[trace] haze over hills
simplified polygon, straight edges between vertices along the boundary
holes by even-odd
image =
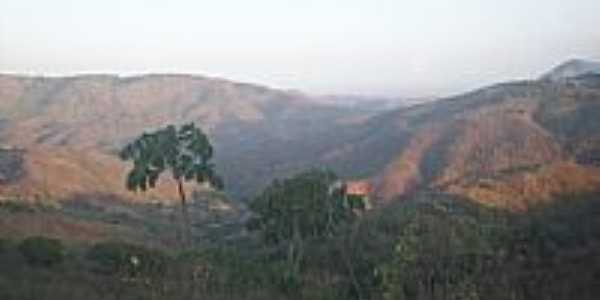
[[[366,112],[380,112],[390,110],[421,104],[435,100],[432,98],[401,98],[379,97],[372,96],[370,97],[351,95],[331,95],[327,96],[323,96],[316,98],[320,103],[344,107],[356,110],[362,110]]]
[[[424,188],[459,194],[480,202],[523,208],[526,199],[548,199],[553,195],[600,189],[599,153],[600,147],[600,76],[595,72],[597,63],[574,60],[560,66],[538,80],[503,83],[451,98],[390,109],[386,106],[338,105],[342,98],[327,101],[299,93],[205,77],[182,75],[153,75],[130,77],[95,75],[60,78],[27,77],[0,75],[0,140],[4,146],[24,149],[21,174],[18,179],[3,182],[0,191],[6,195],[21,194],[25,197],[47,195],[57,198],[70,198],[87,194],[112,194],[124,198],[136,197],[125,191],[123,181],[126,166],[114,154],[123,144],[141,133],[171,123],[197,122],[209,135],[215,145],[218,170],[224,175],[228,192],[238,198],[251,197],[273,179],[287,176],[312,166],[329,166],[346,179],[363,181],[372,185],[378,199],[390,200]],[[169,198],[172,193],[169,186],[163,186],[150,196],[158,199]]]

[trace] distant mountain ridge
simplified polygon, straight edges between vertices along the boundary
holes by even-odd
[[[144,131],[173,123],[196,122],[208,133],[216,148],[218,171],[224,175],[228,193],[239,199],[251,197],[275,178],[285,177],[309,167],[330,167],[344,178],[370,184],[375,198],[385,202],[400,198],[420,189],[429,189],[456,194],[484,203],[522,207],[527,202],[548,199],[555,195],[600,189],[600,117],[600,76],[595,73],[595,63],[569,61],[539,79],[498,84],[458,96],[388,110],[361,109],[353,105],[337,105],[300,93],[271,89],[266,87],[198,76],[178,75],[150,75],[125,78],[105,75],[62,78],[27,77],[0,75],[0,143],[25,149],[23,174],[18,181],[0,185],[0,195],[48,195],[58,198],[82,197],[87,194],[112,194],[124,198],[170,198],[173,192],[169,185],[161,185],[153,195],[133,195],[124,190],[123,182],[126,166],[114,155],[122,145]]]
[[[354,127],[376,112],[356,111],[348,107],[326,104],[301,93],[278,90],[255,85],[191,75],[151,75],[128,77],[105,75],[90,75],[70,77],[29,77],[0,75],[0,139],[3,143],[26,149],[26,165],[31,171],[21,185],[0,187],[15,193],[42,194],[47,192],[62,197],[75,193],[114,191],[121,196],[126,195],[122,183],[124,166],[114,155],[123,144],[145,131],[172,123],[197,122],[209,135],[215,144],[218,170],[224,175],[229,192],[237,196],[254,193],[275,177],[289,175],[306,167],[319,164],[313,159],[328,149],[336,147],[336,142],[353,133],[342,128]],[[60,184],[62,179],[73,184]],[[70,175],[68,179],[57,174]]]
[[[600,76],[587,73],[560,81],[537,80],[504,83],[481,89],[467,94],[438,101],[429,105],[419,106],[393,112],[387,118],[395,121],[397,138],[406,140],[397,155],[373,181],[382,199],[391,199],[424,188],[454,193],[479,201],[495,205],[505,205],[522,208],[526,205],[564,194],[600,191],[600,156],[600,94]]]
[[[583,75],[592,74],[600,74],[600,62],[593,61],[580,59],[571,59],[559,65],[541,77],[542,80],[564,80],[575,77]]]

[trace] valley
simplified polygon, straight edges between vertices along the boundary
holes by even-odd
[[[157,299],[389,299],[595,299],[599,275],[598,196],[600,192],[600,72],[595,63],[577,60],[566,62],[538,78],[495,84],[464,94],[436,99],[373,99],[318,96],[207,77],[184,75],[33,77],[0,74],[0,275],[0,293],[1,299],[36,299],[47,296],[67,299]],[[191,247],[185,249],[184,226],[180,221],[180,196],[170,174],[161,175],[156,186],[146,191],[128,191],[125,180],[133,164],[118,157],[125,144],[170,124],[178,126],[192,122],[205,131],[214,149],[215,171],[224,178],[225,190],[214,190],[207,184],[186,183],[183,188],[188,191]]]
[[[372,105],[370,110],[332,104],[330,100],[321,101],[318,97],[218,79],[181,75],[153,75],[125,78],[106,75],[91,75],[67,78],[43,78],[0,75],[0,96],[2,100],[0,140],[6,148],[22,149],[21,179],[0,185],[0,194],[28,198],[48,197],[58,201],[84,195],[108,194],[125,199],[140,200],[139,195],[128,193],[123,186],[125,167],[116,155],[122,145],[140,133],[172,123],[196,122],[207,132],[215,146],[217,169],[224,177],[227,195],[239,201],[251,198],[272,181],[315,166],[330,168],[349,181],[368,181],[373,187],[373,197],[385,202],[422,188],[437,189],[466,196],[478,194],[477,200],[522,206],[521,200],[515,199],[509,189],[532,189],[541,199],[572,192],[571,185],[591,192],[597,185],[596,154],[600,146],[597,114],[600,110],[600,77],[585,67],[583,61],[570,61],[536,80],[502,83],[465,94],[388,110]],[[582,176],[566,179],[561,189],[544,183],[545,172],[562,168],[573,169]],[[142,196],[169,201],[175,192],[161,185],[155,192]],[[490,199],[478,199],[490,194]]]

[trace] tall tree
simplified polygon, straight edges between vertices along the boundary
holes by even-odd
[[[276,180],[251,202],[250,207],[254,214],[248,225],[250,229],[261,231],[267,244],[287,247],[287,263],[289,279],[296,279],[299,275],[301,266],[305,253],[305,245],[307,241],[329,238],[336,234],[339,227],[349,223],[356,216],[356,212],[365,208],[363,199],[346,197],[345,188],[332,171],[313,169],[298,174],[291,178],[280,181]]]
[[[223,181],[217,173],[211,160],[213,156],[213,149],[206,135],[193,122],[177,128],[172,124],[150,133],[145,133],[123,148],[120,155],[123,160],[133,160],[133,167],[127,175],[126,185],[129,190],[136,191],[145,191],[149,188],[154,188],[157,181],[162,173],[166,171],[170,173],[176,184],[180,199],[183,233],[183,243],[185,247],[190,246],[191,238],[191,231],[190,220],[184,182],[191,181],[201,184],[208,183],[214,188],[223,189]]]

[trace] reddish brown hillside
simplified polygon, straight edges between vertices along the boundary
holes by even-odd
[[[196,122],[208,133],[215,147],[218,171],[225,177],[227,192],[237,196],[245,196],[259,190],[275,177],[293,173],[314,163],[315,153],[336,146],[337,140],[330,138],[337,129],[346,126],[345,121],[368,115],[362,112],[320,104],[314,99],[301,94],[270,89],[259,86],[197,76],[177,75],[152,75],[126,78],[114,76],[96,75],[61,78],[27,77],[0,75],[0,142],[5,146],[27,149],[27,175],[17,186],[4,186],[0,188],[9,193],[20,193],[28,197],[34,194],[46,194],[54,198],[62,198],[74,193],[87,192],[101,192],[123,196],[122,183],[124,167],[114,155],[126,142],[146,131],[172,123]]]
[[[224,175],[228,193],[241,197],[251,197],[274,178],[288,176],[298,171],[315,166],[328,166],[344,178],[370,181],[375,197],[387,201],[422,188],[454,192],[487,203],[523,202],[527,199],[600,188],[595,182],[600,158],[600,75],[584,74],[559,80],[533,80],[500,84],[448,99],[371,115],[361,111],[318,104],[312,99],[301,94],[208,78],[179,75],[157,75],[126,78],[111,76],[84,76],[69,78],[36,78],[0,76],[0,139],[4,146],[16,146],[26,150],[23,174],[18,181],[0,185],[0,192],[6,196],[66,198],[84,194],[108,194],[136,200],[137,196],[124,190],[123,183],[126,167],[115,155],[122,145],[142,132],[169,123],[196,122],[207,131],[215,146],[218,171]],[[544,183],[533,189],[519,176],[534,176],[547,183],[563,167],[577,175],[557,186]],[[173,199],[173,190],[166,184],[147,196],[158,199]],[[479,182],[492,182],[496,188],[485,192],[478,188]],[[536,191],[514,197],[519,189]]]
[[[589,76],[559,82],[535,81],[498,85],[462,96],[440,101],[434,105],[395,112],[397,120],[404,119],[405,123],[396,123],[397,130],[405,132],[407,141],[383,171],[374,177],[377,195],[383,200],[389,200],[420,188],[431,188],[459,194],[480,202],[500,204],[506,203],[512,207],[524,207],[526,201],[543,200],[565,193],[600,191],[599,174],[594,153],[600,153],[597,142],[600,129],[600,95],[598,87],[592,83],[600,79],[596,76]]]
[[[173,186],[169,185],[166,181],[168,177],[165,174],[165,180],[157,185],[156,189],[143,194],[127,192],[124,181],[128,166],[113,156],[94,151],[83,151],[59,147],[39,146],[29,148],[24,155],[24,168],[27,175],[21,180],[6,184],[0,185],[0,194],[5,198],[43,199],[48,198],[56,200],[71,199],[75,196],[112,194],[120,198],[133,200],[148,199],[159,199],[165,201],[170,201],[178,199]]]

